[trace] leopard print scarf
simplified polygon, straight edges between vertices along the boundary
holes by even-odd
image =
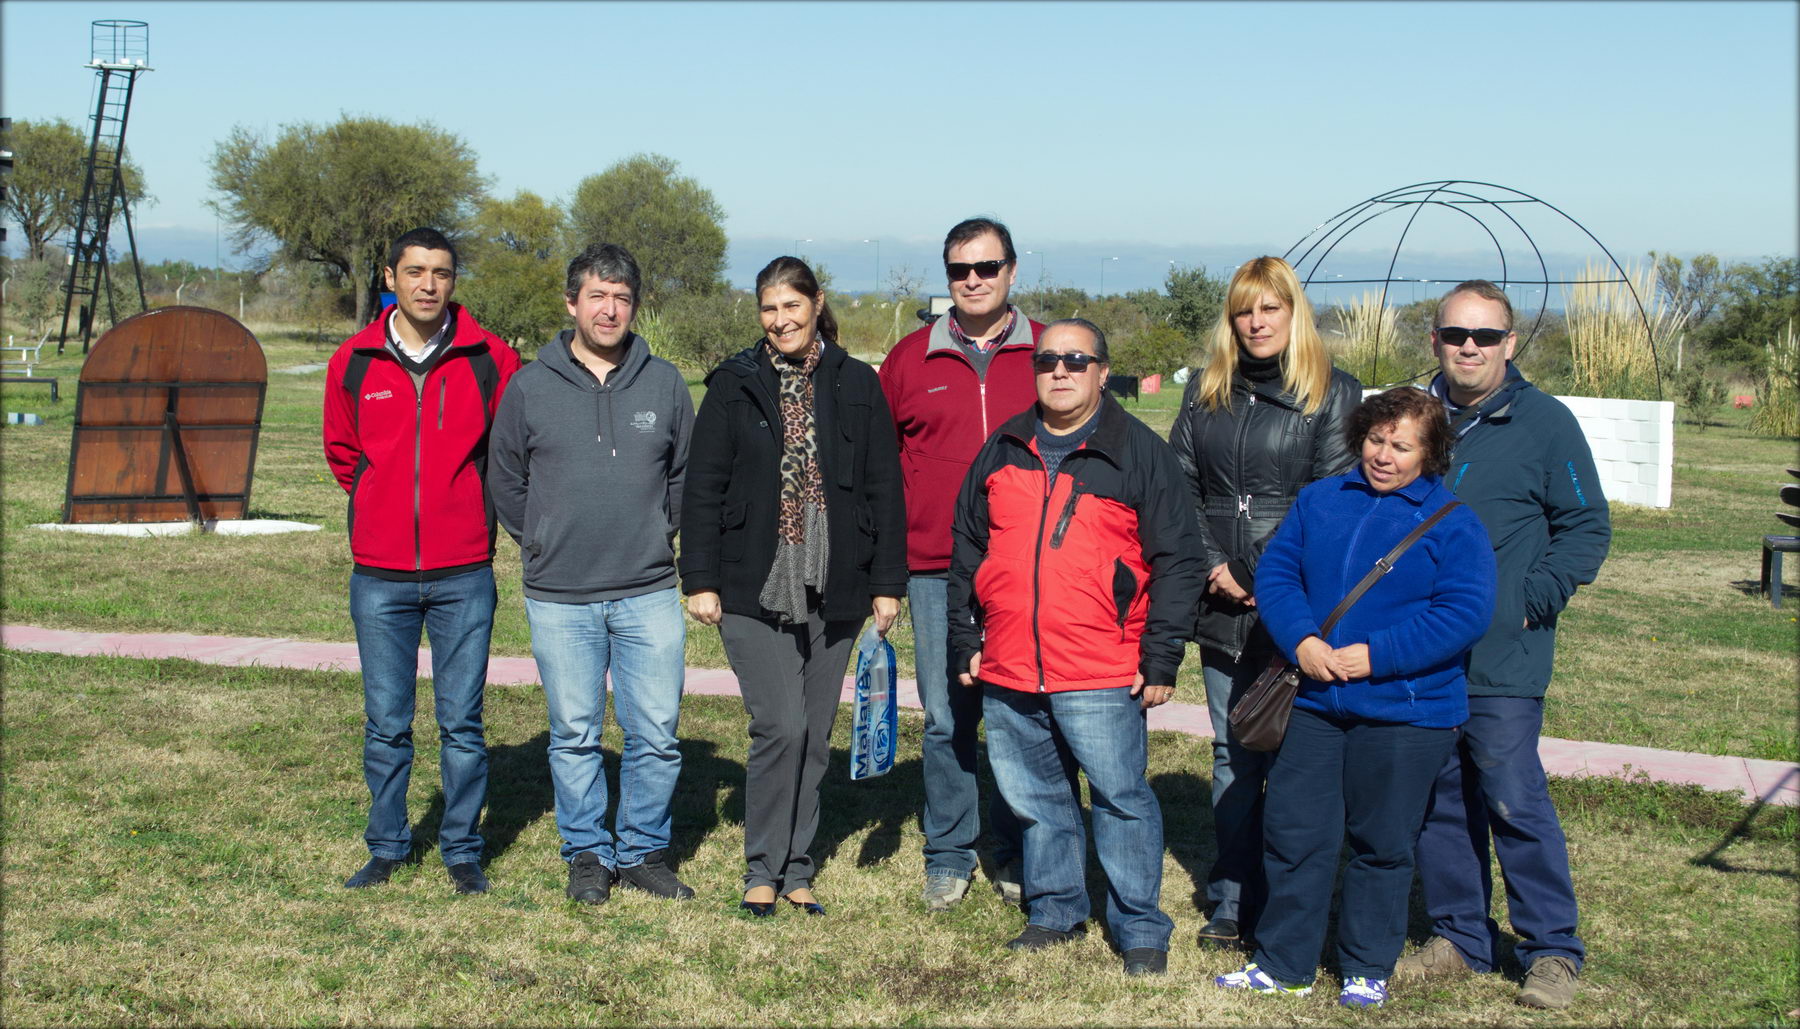
[[[792,362],[770,346],[769,354],[779,377],[779,404],[784,446],[780,462],[780,506],[775,557],[758,602],[786,625],[806,621],[808,588],[823,591],[829,553],[823,482],[819,462],[814,410],[815,393],[813,375],[820,362],[824,345],[822,337],[816,336],[812,348],[800,362]]]

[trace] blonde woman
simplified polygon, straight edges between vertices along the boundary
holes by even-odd
[[[1333,367],[1314,322],[1313,311],[1293,268],[1283,259],[1264,255],[1238,267],[1228,287],[1225,307],[1212,333],[1207,364],[1190,382],[1170,438],[1184,468],[1196,507],[1209,575],[1193,636],[1202,648],[1204,682],[1214,730],[1212,804],[1218,855],[1208,877],[1207,896],[1213,910],[1198,939],[1202,947],[1236,947],[1249,937],[1267,890],[1261,880],[1262,794],[1272,754],[1247,750],[1231,738],[1226,713],[1267,662],[1273,647],[1257,619],[1254,579],[1259,558],[1302,486],[1345,471],[1356,462],[1343,431],[1362,394],[1356,378]]]

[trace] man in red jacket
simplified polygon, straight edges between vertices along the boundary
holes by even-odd
[[[372,857],[344,886],[355,889],[385,883],[412,846],[406,800],[413,757],[413,720],[421,627],[430,639],[444,809],[439,832],[440,850],[456,893],[486,892],[477,824],[485,800],[488,759],[481,716],[496,589],[491,566],[496,528],[484,484],[488,433],[502,393],[520,363],[513,350],[451,301],[458,267],[451,242],[433,228],[406,232],[390,248],[384,278],[397,303],[340,346],[327,365],[322,434],[327,463],[349,496],[348,525],[354,566],[350,584],[350,608],[357,635],[365,702],[364,773],[372,797],[365,840]]]
[[[1071,799],[1077,768],[1088,778],[1096,852],[1108,878],[1106,918],[1127,975],[1163,974],[1172,922],[1159,907],[1163,848],[1161,808],[1147,780],[1147,709],[1170,700],[1206,572],[1187,483],[1171,446],[1104,393],[1109,356],[1103,331],[1084,319],[1066,319],[1044,329],[1034,359],[1038,403],[1007,421],[978,453],[957,497],[949,584],[950,644],[962,684],[983,697],[989,752],[997,785],[1023,826],[1023,889],[1029,924],[1008,948],[1036,951],[1083,936],[1090,909],[1085,880],[1086,841],[1078,799]]]
[[[980,832],[976,732],[982,715],[979,695],[952,687],[947,651],[946,578],[951,552],[951,519],[957,489],[982,442],[1008,418],[1031,405],[1035,397],[1030,365],[1033,346],[1041,327],[1008,302],[1016,276],[1016,256],[1009,230],[997,220],[973,217],[952,227],[944,242],[944,260],[954,307],[948,315],[900,340],[882,362],[879,374],[899,440],[908,525],[909,607],[914,633],[917,683],[926,718],[922,757],[925,798],[922,818],[926,882],[922,896],[929,911],[944,911],[963,899],[977,863],[975,845]],[[1004,799],[990,797],[989,828],[995,839],[995,886],[1008,904],[1019,905],[1020,828]]]

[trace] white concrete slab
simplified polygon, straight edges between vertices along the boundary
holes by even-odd
[[[39,529],[100,535],[142,537],[186,535],[194,531],[193,523],[186,521],[148,523],[85,523],[79,524],[39,523],[32,526]],[[319,525],[276,519],[245,519],[241,520],[211,520],[206,523],[206,530],[221,535],[239,536],[276,534],[320,530]]]

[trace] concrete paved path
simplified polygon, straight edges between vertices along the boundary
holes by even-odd
[[[150,658],[177,658],[224,665],[257,665],[312,670],[355,671],[360,667],[355,644],[175,634],[99,633],[39,628],[26,625],[0,626],[0,645],[12,650]],[[1634,776],[1641,772],[1658,781],[1697,784],[1707,789],[1737,792],[1746,800],[1786,806],[1800,805],[1800,765],[1776,761],[1670,751],[1644,747],[1546,738],[1540,740],[1540,756],[1548,774],[1559,776]],[[1206,705],[1172,702],[1150,711],[1149,727],[1208,738],[1213,734]],[[738,695],[737,678],[727,669],[688,668],[685,691],[705,695]],[[536,684],[539,676],[532,658],[491,657],[487,681],[496,684]],[[901,706],[920,708],[915,682],[903,678],[899,683]],[[429,669],[429,650],[420,650],[420,669]],[[846,678],[845,701],[850,700],[852,683]]]

